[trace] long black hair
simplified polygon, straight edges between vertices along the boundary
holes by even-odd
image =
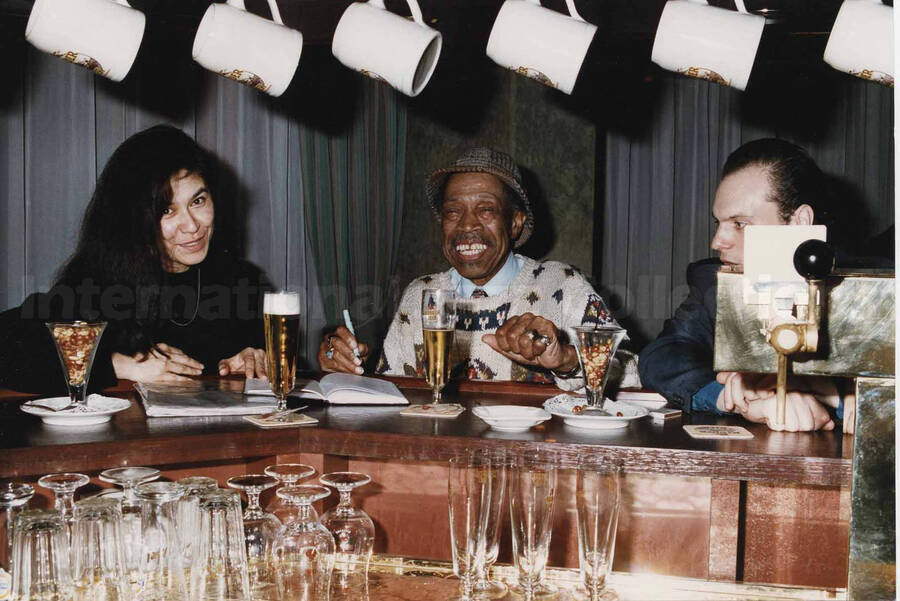
[[[203,177],[216,205],[216,217],[225,213],[216,194],[215,159],[180,129],[167,125],[158,125],[128,137],[115,151],[103,169],[85,213],[76,250],[59,272],[56,287],[79,287],[88,283],[100,295],[89,303],[96,316],[108,320],[107,335],[113,337],[116,350],[129,354],[146,351],[155,344],[154,333],[160,319],[160,290],[167,278],[163,265],[164,252],[160,239],[160,218],[173,199],[172,177],[184,171]],[[216,228],[205,262],[216,262],[228,250],[228,228]],[[131,300],[114,306],[116,318],[109,318],[113,308],[103,293],[114,288]]]

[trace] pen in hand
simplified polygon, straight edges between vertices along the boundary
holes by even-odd
[[[343,315],[345,326],[355,338],[356,334],[355,329],[351,320],[350,315],[348,309],[343,309]],[[356,359],[360,359],[359,351],[357,347],[353,349],[354,356]]]

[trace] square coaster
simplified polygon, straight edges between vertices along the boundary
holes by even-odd
[[[701,425],[684,425],[683,428],[690,436],[696,439],[751,439],[755,437],[751,432],[744,428],[739,426]]]
[[[445,404],[441,403],[436,405],[424,404],[411,405],[399,412],[401,415],[417,417],[444,418],[455,418],[466,410],[458,404]]]
[[[297,413],[286,415],[281,421],[275,418],[262,418],[258,416],[251,415],[243,416],[244,419],[262,428],[281,428],[314,425],[318,424],[318,419],[313,418],[303,414]]]

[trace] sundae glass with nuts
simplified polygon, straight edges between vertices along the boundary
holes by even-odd
[[[626,330],[617,326],[583,325],[574,328],[576,333],[575,344],[585,380],[585,386],[588,408],[603,409],[604,403],[604,398],[603,394],[609,373],[609,366],[618,346],[625,336]]]
[[[72,322],[51,322],[46,324],[54,340],[66,379],[71,405],[82,410],[87,409],[86,392],[91,368],[99,340],[106,326],[106,322],[93,322],[76,321]]]

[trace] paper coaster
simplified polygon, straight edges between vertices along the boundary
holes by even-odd
[[[262,428],[278,428],[314,425],[318,423],[318,419],[313,418],[299,413],[294,413],[283,417],[282,419],[272,418],[262,418],[258,416],[247,415],[242,418]]]
[[[428,404],[422,405],[419,404],[415,405],[411,405],[399,412],[401,415],[419,417],[444,418],[454,418],[461,414],[465,409],[457,404],[435,404],[437,405]]]
[[[684,425],[683,428],[690,436],[696,439],[750,439],[755,438],[753,434],[745,428],[738,426],[700,425]]]

